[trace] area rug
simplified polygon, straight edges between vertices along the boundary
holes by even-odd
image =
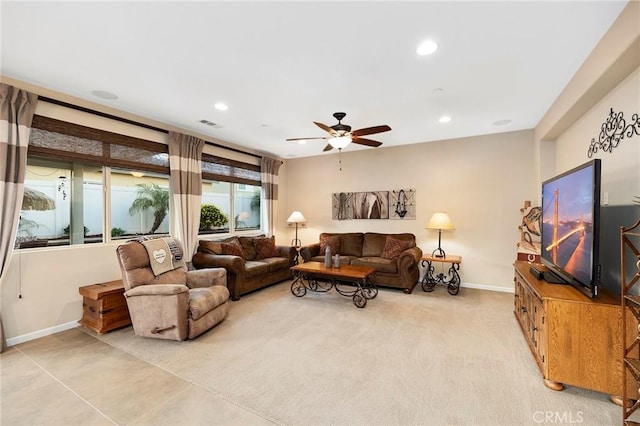
[[[350,424],[354,425],[539,424],[550,419],[578,422],[585,425],[620,424],[621,408],[609,402],[607,395],[570,387],[559,393],[545,388],[538,369],[513,315],[513,295],[465,288],[456,296],[449,295],[443,286],[427,294],[418,286],[411,296],[396,290],[384,289],[362,309],[355,307],[351,300],[332,291],[325,294],[308,294],[301,298],[293,296],[286,282],[243,297],[240,301],[232,302],[228,318],[218,326],[193,341],[177,342],[136,337],[130,327],[98,337],[104,341],[278,424],[299,425]]]

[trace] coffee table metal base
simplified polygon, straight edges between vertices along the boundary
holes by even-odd
[[[333,287],[341,296],[351,297],[355,306],[359,308],[364,308],[368,300],[376,297],[378,293],[377,287],[367,279],[361,280],[349,281],[326,277],[319,277],[314,275],[296,271],[295,280],[292,282],[291,289],[292,294],[298,297],[303,297],[307,292],[307,290],[320,293],[329,292]]]

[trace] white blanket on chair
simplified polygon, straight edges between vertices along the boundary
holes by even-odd
[[[180,248],[174,238],[170,237],[165,237],[141,241],[148,253],[150,261],[150,265],[155,276],[158,276],[164,273],[183,266],[182,255]]]

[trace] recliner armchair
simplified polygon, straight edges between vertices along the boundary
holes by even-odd
[[[148,250],[140,241],[130,241],[117,247],[117,253],[125,289],[125,295],[135,334],[141,336],[175,340],[193,339],[219,323],[227,316],[229,304],[229,292],[226,285],[226,270],[222,268],[215,268],[187,271],[186,265],[180,259],[183,253],[175,240],[171,239],[174,249],[168,257],[178,255],[178,261],[173,264],[175,268],[157,275],[153,271]],[[165,262],[165,257],[159,257]]]

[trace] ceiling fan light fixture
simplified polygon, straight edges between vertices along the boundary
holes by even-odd
[[[349,136],[340,136],[338,137],[333,137],[328,140],[328,142],[331,146],[335,148],[340,149],[344,148],[352,142],[352,138]]]

